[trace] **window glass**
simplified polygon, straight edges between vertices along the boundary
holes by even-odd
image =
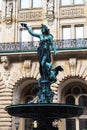
[[[23,29],[22,31],[21,29],[21,42],[24,42],[29,41],[29,37],[30,35],[27,30]]]
[[[66,119],[66,130],[76,130],[76,125],[75,122],[76,124],[75,119]]]
[[[84,4],[84,0],[74,0],[74,4]]]
[[[26,3],[25,0],[21,0],[20,5],[21,3],[21,9],[30,8],[30,0],[26,0]]]
[[[39,39],[40,38],[34,37],[33,36],[33,41],[34,41],[33,45],[35,46],[39,46],[39,41],[38,43]],[[42,33],[41,32],[41,30],[39,29],[33,29],[34,32],[38,34]]]
[[[83,33],[84,29],[83,26],[76,26],[75,29],[76,35],[76,39],[79,38],[83,38]]]
[[[80,119],[79,122],[79,130],[87,130],[87,119]]]
[[[43,7],[42,6],[42,0],[37,1],[39,0],[33,0],[33,8]]]
[[[87,106],[87,96],[80,96],[79,101],[79,105],[82,106]]]
[[[71,37],[71,27],[65,27],[61,28],[64,30],[62,30],[63,34],[63,39],[70,39]]]
[[[73,0],[61,0],[61,5],[72,5],[73,4]]]
[[[39,29],[33,29],[34,32],[38,34],[42,33],[41,32],[41,30]],[[33,37],[33,41],[39,41],[39,38],[35,37]]]
[[[75,105],[75,103],[81,106],[84,106],[85,110],[83,114],[81,114],[83,115],[79,117],[81,118],[75,118],[77,117],[73,118],[70,118],[66,119],[66,128],[64,129],[69,130],[87,130],[87,97],[86,90],[84,89],[81,88],[83,87],[75,87],[73,88],[72,86],[71,90],[69,89],[66,91],[66,95],[64,95],[68,97],[65,98],[65,103],[68,104]],[[74,94],[72,95],[68,95],[69,93]],[[85,93],[85,95],[81,95],[83,94],[84,91]]]
[[[2,10],[2,0],[0,0],[0,10]]]
[[[66,100],[66,104],[69,104],[74,105],[75,104],[75,100],[73,96],[67,96]]]
[[[26,118],[25,121],[25,130],[31,130],[33,127],[33,122],[31,118]],[[33,96],[32,95],[28,95],[25,99],[25,103],[27,104],[31,103],[29,102],[33,100]]]

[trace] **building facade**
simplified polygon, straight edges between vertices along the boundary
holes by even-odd
[[[58,121],[54,121],[55,127],[59,127],[59,130],[87,130],[87,108],[86,110],[87,104],[87,0],[25,0],[9,0],[0,0],[0,130],[16,130],[18,126],[18,130],[28,130],[33,128],[31,127],[35,127],[39,124],[35,121],[34,122],[30,119],[24,119],[20,118],[12,117],[5,111],[5,107],[12,104],[16,104],[27,103],[33,100],[36,102],[36,92],[33,91],[35,86],[37,85],[37,81],[40,77],[39,70],[39,65],[37,55],[37,48],[39,44],[39,39],[31,36],[26,29],[21,26],[21,23],[25,23],[30,26],[33,31],[37,33],[41,33],[41,24],[47,25],[50,30],[50,33],[54,36],[54,40],[58,52],[56,56],[51,52],[52,64],[56,66],[61,65],[64,70],[58,74],[56,83],[52,84],[51,88],[55,94],[53,99],[53,103],[61,103],[74,104],[78,105],[85,106],[85,110],[84,114],[77,118],[78,117],[67,119],[62,119]]]

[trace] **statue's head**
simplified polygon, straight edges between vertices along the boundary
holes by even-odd
[[[49,30],[47,26],[43,24],[41,26],[41,30],[43,34],[46,33],[44,34],[49,34]]]

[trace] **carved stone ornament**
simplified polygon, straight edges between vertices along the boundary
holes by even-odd
[[[29,77],[30,73],[30,68],[31,62],[29,60],[25,60],[24,62],[24,66],[25,76],[28,77]]]
[[[47,10],[46,17],[49,24],[50,22],[53,23],[55,17],[54,14],[54,0],[47,0]]]
[[[3,68],[2,74],[3,80],[3,81],[7,82],[8,79],[10,75],[9,65],[9,61],[7,57],[8,56],[2,56],[1,59],[2,64]]]
[[[7,25],[11,24],[10,25],[13,23],[12,22],[13,10],[13,2],[11,1],[6,1],[5,16],[5,20]]]
[[[75,76],[76,66],[77,61],[76,58],[70,58],[69,61],[70,67],[70,71],[72,76]]]
[[[3,65],[4,69],[8,70],[9,68],[9,61],[7,56],[2,56],[1,59],[1,61]]]
[[[22,21],[26,21],[27,20],[31,21],[35,20],[33,21],[38,20],[42,20],[42,10],[38,11],[34,11],[26,10],[28,11],[23,12],[25,11],[21,12],[23,11],[19,11],[19,19],[17,20]]]
[[[79,7],[75,6],[77,7],[70,7],[64,8],[60,8],[60,18],[66,18],[79,17],[84,17],[85,16],[85,12],[84,7]]]

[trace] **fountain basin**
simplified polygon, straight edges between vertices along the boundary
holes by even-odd
[[[84,108],[80,106],[76,105],[59,104],[53,103],[49,104],[45,103],[47,104],[41,103],[43,104],[20,104],[7,106],[5,109],[11,116],[19,117],[24,118],[31,118],[35,120],[40,120],[41,118],[43,119],[47,118],[45,119],[53,119],[51,120],[55,119],[64,118],[77,117],[83,114],[84,110]]]

